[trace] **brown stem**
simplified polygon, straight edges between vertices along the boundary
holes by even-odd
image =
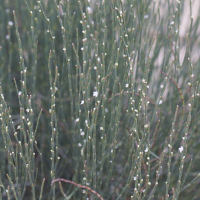
[[[97,193],[97,192],[86,186],[81,185],[76,183],[72,181],[61,178],[57,178],[59,179],[54,179],[51,183],[51,185],[52,187],[54,183],[59,181],[60,183],[60,181],[72,184],[78,187],[88,190],[94,194],[102,200],[104,199]]]

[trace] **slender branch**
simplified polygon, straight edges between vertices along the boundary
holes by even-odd
[[[160,72],[171,79],[178,89],[181,96],[182,101],[183,105],[184,108],[185,105],[184,100],[181,89],[180,88],[176,82],[175,83],[174,79],[169,76],[165,73],[160,70]]]
[[[146,97],[145,98],[151,102],[155,107],[156,105],[150,98]],[[133,92],[125,91],[122,93],[127,94],[128,93],[133,94]],[[113,96],[119,96],[121,94],[119,93],[118,93]],[[140,96],[140,94],[136,93],[134,93],[138,96]],[[111,98],[107,101],[109,102],[113,99]]]
[[[97,193],[97,192],[86,186],[81,185],[76,183],[72,181],[61,178],[57,178],[59,179],[55,179],[51,182],[51,186],[53,186],[54,183],[59,181],[60,183],[61,181],[64,182],[69,183],[81,188],[84,189],[88,190],[94,194],[102,200],[104,199]]]

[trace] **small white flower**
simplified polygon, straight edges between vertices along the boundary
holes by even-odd
[[[82,130],[80,134],[81,136],[85,136],[83,135],[85,134]]]
[[[84,104],[84,100],[81,100],[81,105],[83,105]]]
[[[125,87],[128,88],[129,86],[129,84],[126,84]]]
[[[174,21],[173,21],[169,24],[173,25],[174,23]]]
[[[169,148],[173,148],[172,147],[169,143],[168,146]]]
[[[145,123],[144,128],[148,128],[149,126],[150,125],[146,124]]]
[[[7,41],[10,37],[9,35],[6,35],[6,36]]]
[[[87,7],[87,11],[89,15],[90,14],[92,13],[92,9],[89,7]]]
[[[93,96],[97,97],[98,96],[98,92],[96,91],[94,91],[93,94]]]
[[[183,151],[183,147],[182,145],[179,149],[180,153],[184,152]]]
[[[14,23],[11,21],[9,21],[8,24],[10,26],[12,26]]]
[[[144,19],[147,19],[149,16],[148,15],[144,15]]]
[[[79,122],[79,118],[78,119],[77,117],[76,122]]]
[[[103,127],[100,127],[100,130],[103,130]]]
[[[81,147],[83,145],[80,143],[78,143],[78,146]]]
[[[142,81],[144,83],[146,83],[146,79],[143,78]]]
[[[96,68],[98,67],[94,66],[94,70],[98,69]]]
[[[148,152],[148,148],[146,148],[145,151],[146,154]]]
[[[106,107],[105,110],[106,114],[108,111],[108,109]]]
[[[163,101],[161,99],[159,102],[159,105],[162,104]]]

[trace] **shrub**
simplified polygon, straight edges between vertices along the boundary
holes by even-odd
[[[16,1],[4,1],[0,6],[1,19],[0,28],[0,62],[0,115],[1,131],[0,135],[1,159],[0,199],[138,199],[198,199],[200,194],[198,185],[199,181],[198,165],[199,159],[199,89],[199,54],[197,49],[199,44],[199,19],[197,2],[128,0],[124,1],[114,0],[110,1],[70,0],[58,1],[54,0],[38,1],[14,0]],[[183,21],[183,16],[189,16],[187,22]]]

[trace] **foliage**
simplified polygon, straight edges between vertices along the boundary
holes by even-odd
[[[40,1],[32,0],[11,0],[2,2],[0,6],[0,84],[0,122],[1,126],[0,137],[0,148],[1,152],[0,167],[0,199],[138,199],[198,199],[200,194],[198,185],[199,181],[199,121],[200,117],[199,94],[199,53],[197,49],[199,42],[199,22],[198,1],[186,1],[110,0],[80,0],[46,0]],[[183,21],[184,15],[189,16],[187,22]]]

